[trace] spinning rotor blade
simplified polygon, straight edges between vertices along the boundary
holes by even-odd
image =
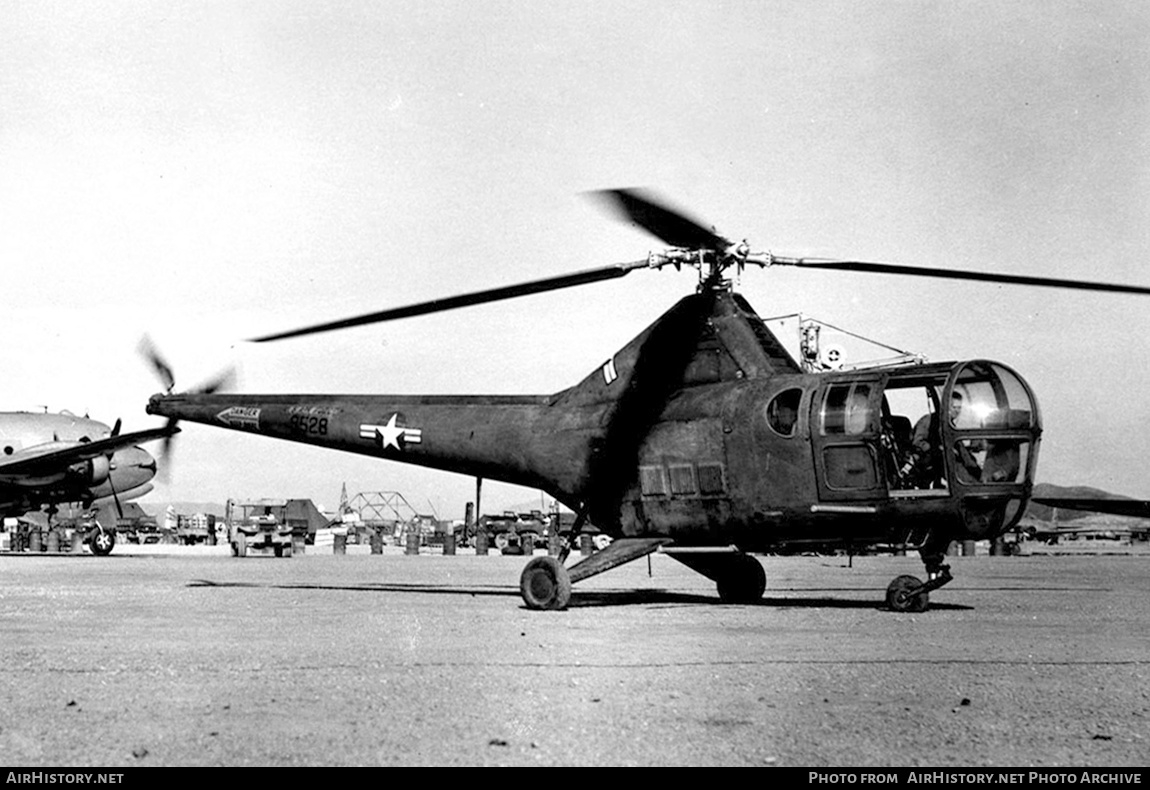
[[[173,392],[175,384],[174,373],[162,356],[149,336],[145,335],[140,341],[138,350],[152,366],[168,394]],[[174,429],[164,436],[159,454],[159,467],[157,473],[165,481],[168,477],[168,460],[171,455],[174,437],[178,423],[177,418],[169,418],[165,425],[165,429]],[[209,381],[188,391],[192,394],[212,394],[222,389],[230,388],[234,384],[235,368],[228,368]],[[120,424],[119,419],[112,435],[118,435]]]
[[[627,262],[594,269],[415,304],[254,338],[251,342],[266,342],[428,314],[566,288],[622,277],[635,269],[651,266],[650,260]],[[726,251],[732,244],[684,214],[659,204],[648,195],[633,189],[615,189],[588,193],[593,197],[670,245],[693,250],[702,249]]]
[[[235,379],[235,368],[228,368],[209,381],[190,390],[189,393],[194,394],[213,394],[221,390],[229,389],[234,385]]]
[[[470,306],[623,277],[634,269],[647,267],[649,261],[645,260],[617,264],[560,276],[492,289],[405,306],[260,337],[253,338],[251,342],[266,342],[439,312]]]
[[[228,368],[209,381],[203,384],[188,390],[188,394],[213,394],[224,389],[229,389],[233,386],[235,379],[235,368]],[[163,438],[160,454],[163,461],[161,472],[163,478],[167,479],[168,462],[170,458],[173,445],[175,430]],[[177,418],[169,418],[165,426],[167,428],[174,428],[178,423]]]
[[[138,351],[151,365],[164,386],[167,393],[172,393],[175,383],[174,375],[171,368],[161,356],[149,336],[145,335],[138,344]]]
[[[1150,287],[1079,281],[1063,279],[969,271],[937,269],[871,262],[788,258],[772,257],[770,265],[785,265],[810,268],[929,277],[948,279],[1062,288],[1081,290],[1141,294],[1150,294]]]
[[[659,204],[648,194],[636,189],[616,189],[595,191],[587,193],[616,213],[620,214],[671,246],[690,249],[708,249],[722,251],[731,246],[731,242],[718,235],[698,222],[675,210]]]

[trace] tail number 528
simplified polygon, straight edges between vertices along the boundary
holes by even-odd
[[[293,429],[299,432],[315,435],[326,435],[328,431],[328,421],[327,417],[319,417],[314,415],[300,414],[293,414],[290,419],[290,423]]]

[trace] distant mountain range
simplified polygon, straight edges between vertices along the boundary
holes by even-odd
[[[1061,486],[1045,483],[1036,483],[1032,493],[1033,497],[1101,499],[1129,499],[1129,497],[1114,494],[1100,489],[1083,486]],[[1025,516],[1041,521],[1048,522],[1053,521],[1055,508],[1045,505],[1029,502]],[[1058,522],[1068,522],[1097,515],[1089,511],[1082,511],[1060,508],[1057,513]]]

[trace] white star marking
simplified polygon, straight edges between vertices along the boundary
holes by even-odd
[[[396,426],[397,414],[393,414],[386,426],[376,426],[376,433],[380,440],[382,448],[385,449],[391,445],[400,450],[399,439],[404,432],[404,428]]]
[[[394,413],[386,425],[360,424],[360,438],[379,440],[382,449],[386,450],[389,447],[394,447],[398,450],[404,449],[404,445],[422,443],[422,430],[397,425],[398,413]],[[403,444],[399,443],[402,438]]]

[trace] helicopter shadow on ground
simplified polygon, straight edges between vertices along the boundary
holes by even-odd
[[[725,603],[716,596],[680,593],[662,590],[602,591],[574,592],[568,608],[640,605],[651,605],[658,608],[668,608],[679,605],[748,606],[777,609],[842,609],[890,611],[881,598],[871,599],[852,599],[827,596],[809,597],[765,597],[753,603]],[[970,606],[943,603],[939,604],[931,603],[930,610],[972,610]]]
[[[881,599],[866,599],[840,598],[824,595],[816,597],[765,597],[753,604],[724,604],[717,596],[657,589],[653,590],[575,590],[567,607],[572,609],[585,608],[641,606],[667,607],[693,605],[727,605],[769,607],[779,609],[794,608],[857,609],[888,610]],[[189,581],[188,587],[273,589],[384,593],[410,593],[426,595],[436,595],[505,598],[520,598],[518,589],[507,587],[448,584],[404,583],[381,583],[342,585],[295,583],[217,582],[204,579]],[[932,602],[930,608],[934,610],[972,610],[970,606]]]

